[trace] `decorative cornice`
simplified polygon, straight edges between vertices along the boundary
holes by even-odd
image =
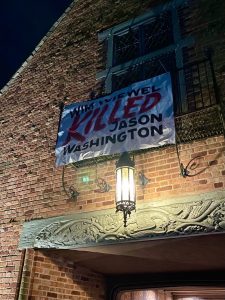
[[[136,213],[133,213],[128,222],[127,228],[123,227],[122,214],[116,214],[114,210],[106,210],[98,212],[84,213],[78,213],[71,216],[68,216],[32,221],[25,223],[20,243],[20,248],[54,248],[69,249],[108,244],[113,244],[141,240],[147,240],[159,238],[178,237],[180,236],[224,232],[225,230],[225,191],[216,192],[186,197],[175,200],[159,201],[139,206]]]

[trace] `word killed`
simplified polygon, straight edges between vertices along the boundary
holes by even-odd
[[[161,98],[161,94],[159,92],[155,92],[150,94],[128,98],[126,104],[122,107],[123,104],[121,99],[117,99],[112,107],[112,105],[106,104],[102,107],[98,107],[93,110],[90,110],[85,113],[81,115],[79,114],[75,116],[72,124],[68,131],[68,134],[64,145],[68,144],[72,138],[80,142],[85,142],[87,135],[92,131],[96,132],[102,130],[109,125],[122,120],[134,117],[137,115],[142,114],[151,110],[158,104]]]

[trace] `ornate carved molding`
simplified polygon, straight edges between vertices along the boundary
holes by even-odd
[[[112,244],[137,240],[147,240],[159,238],[175,237],[200,234],[225,232],[225,192],[210,193],[197,196],[190,196],[176,201],[172,200],[151,203],[140,206],[134,214],[129,218],[127,228],[123,227],[122,214],[116,214],[114,210],[107,210],[99,212],[85,213],[78,213],[72,216],[67,216],[42,220],[38,220],[25,223],[20,243],[20,248],[34,247],[37,248],[57,248],[68,249],[105,244]]]

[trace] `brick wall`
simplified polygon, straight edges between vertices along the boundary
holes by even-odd
[[[135,162],[137,186],[137,199],[139,202],[144,201],[153,201],[167,198],[168,199],[184,195],[195,194],[212,191],[218,189],[223,189],[225,185],[225,160],[224,155],[225,145],[223,136],[218,136],[199,141],[195,141],[191,143],[178,146],[179,158],[185,167],[192,160],[189,170],[191,175],[195,174],[195,176],[183,178],[180,174],[177,152],[175,146],[167,147],[160,150],[156,149],[146,153],[140,154],[134,156]],[[74,185],[80,193],[77,203],[76,209],[93,210],[111,207],[114,207],[115,183],[115,160],[104,163],[98,164],[98,166],[84,167],[76,170],[72,167],[68,167],[65,172],[65,176],[68,186]],[[99,188],[95,184],[96,172],[100,177],[105,179],[112,188],[108,193],[98,193],[94,191]],[[139,183],[137,175],[144,171],[145,176],[150,180],[150,182],[144,189]],[[83,175],[89,175],[91,182],[87,185],[81,183]]]
[[[51,255],[47,252],[40,253],[42,252],[31,250],[27,250],[24,266],[24,270],[22,276],[20,293],[19,294],[19,299],[39,300],[62,299],[70,300],[68,299],[91,300],[100,300],[105,299],[105,285],[103,276],[94,273],[84,268],[77,266],[74,262],[67,259],[51,253]]]
[[[97,40],[97,31],[105,29],[142,13],[152,5],[163,1],[142,0],[118,1],[99,0],[94,2],[89,0],[85,1],[78,0],[58,26],[0,97],[0,181],[0,198],[1,202],[0,217],[0,300],[13,299],[17,288],[21,259],[21,253],[17,250],[19,237],[23,222],[30,219],[41,218],[68,214],[77,211],[84,211],[113,207],[115,187],[114,175],[115,161],[110,161],[90,168],[86,167],[75,170],[70,167],[66,168],[65,177],[66,185],[75,185],[80,193],[77,203],[69,200],[62,187],[62,168],[55,168],[54,150],[58,126],[59,110],[59,103],[63,100],[69,103],[87,99],[91,91],[97,89],[96,72],[103,68],[101,53],[102,49]],[[224,138],[221,136],[182,145],[179,150],[182,162],[186,165],[194,156],[202,155],[197,170],[203,170],[198,176],[185,179],[181,177],[175,147],[170,147],[135,156],[137,172],[143,171],[150,180],[150,184],[144,189],[138,185],[138,201],[149,201],[180,196],[184,194],[195,194],[224,188],[225,183],[224,154]],[[64,262],[68,269],[57,270],[62,264],[61,258],[44,256],[38,252],[35,260],[29,259],[27,263],[35,269],[30,273],[32,285],[28,288],[33,297],[40,291],[44,292],[43,297],[49,297],[47,293],[57,294],[58,298],[63,294],[40,275],[53,276],[47,270],[65,275],[68,285],[71,285],[70,294],[75,299],[100,299],[102,292],[99,287],[94,288],[99,296],[86,294],[72,295],[71,291],[84,293],[84,286],[88,285],[86,293],[93,287],[88,280],[80,280],[79,289],[75,287],[78,281],[77,274],[86,274],[88,279],[95,275],[90,275],[89,271],[74,268],[71,262]],[[100,177],[104,177],[112,188],[109,193],[97,193],[98,187],[95,182],[96,174]],[[87,185],[81,183],[81,175],[90,175],[91,182]],[[49,269],[44,268],[43,264],[49,264]],[[66,290],[62,283],[58,288]]]
[[[20,262],[22,257],[20,252],[17,250],[19,238],[19,232],[20,227],[17,223],[11,222],[3,222],[4,219],[1,219],[0,236],[0,299],[4,300],[7,299],[14,299],[17,286],[18,275],[20,268]],[[10,208],[9,213],[10,215]]]

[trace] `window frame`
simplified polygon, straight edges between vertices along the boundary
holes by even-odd
[[[147,62],[154,59],[156,57],[164,54],[170,52],[175,51],[176,69],[182,69],[184,64],[183,59],[183,55],[182,50],[184,47],[188,47],[194,44],[194,38],[190,36],[182,37],[181,34],[179,22],[179,18],[177,8],[187,5],[189,1],[178,0],[174,0],[167,3],[159,5],[146,12],[145,14],[139,16],[117,25],[102,32],[98,33],[98,39],[100,43],[106,40],[107,42],[107,52],[106,69],[100,72],[98,72],[96,76],[97,80],[101,80],[105,81],[105,93],[109,95],[112,91],[112,79],[113,75],[123,73],[128,69],[136,65]],[[114,60],[113,54],[114,48],[113,39],[115,35],[118,35],[134,27],[134,28],[149,22],[163,12],[168,10],[171,11],[172,19],[172,28],[174,43],[168,46],[128,61],[117,65],[113,66]],[[187,103],[185,95],[185,84],[184,75],[181,73],[184,72],[179,70],[178,83],[180,87],[180,96],[182,100],[182,111],[187,111]]]
[[[106,298],[110,300],[116,300],[119,293],[124,291],[131,290],[158,289],[166,289],[168,290],[191,287],[201,287],[224,288],[225,284],[225,275],[223,271],[206,270],[201,272],[197,271],[168,273],[160,273],[132,274],[122,275],[120,274],[108,276],[106,281],[107,287],[107,291]]]

